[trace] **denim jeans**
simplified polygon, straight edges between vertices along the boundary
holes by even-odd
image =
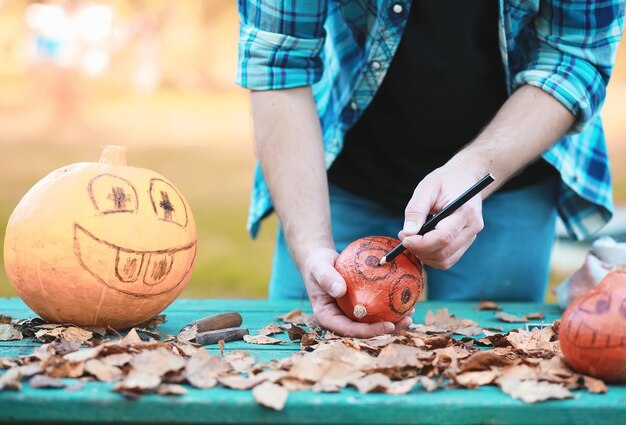
[[[484,229],[479,233],[475,241],[457,263],[448,270],[439,270],[426,266],[426,295],[429,300],[478,300],[525,301],[540,302],[544,300],[548,282],[551,250],[555,239],[556,206],[559,182],[558,178],[553,178],[518,190],[496,193],[483,202]],[[370,200],[357,196],[331,185],[330,198],[333,236],[336,247],[339,252],[351,242],[364,236],[383,235],[396,237],[403,224],[403,216],[391,213],[384,207]],[[283,233],[279,227],[277,238],[269,290],[269,299],[306,299],[304,283],[289,253]]]

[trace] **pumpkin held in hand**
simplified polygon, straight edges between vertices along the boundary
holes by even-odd
[[[559,332],[560,345],[566,362],[577,371],[613,382],[626,382],[626,273],[623,269],[610,272],[601,282],[598,286],[579,297],[568,307],[562,317]]]
[[[379,265],[380,259],[401,241],[390,237],[376,236],[356,240],[346,247],[336,260],[335,267],[346,281],[347,291],[343,297],[337,299],[337,303],[344,313],[353,320],[370,323],[384,321],[397,322],[411,312],[423,289],[423,271],[421,262],[412,253],[405,251],[394,260],[383,265]]]
[[[106,146],[103,151],[99,162],[68,165],[52,172],[32,187],[20,202],[10,217],[6,231],[4,250],[5,267],[10,281],[18,294],[31,309],[49,322],[121,329],[141,323],[159,313],[181,293],[190,278],[196,254],[196,232],[194,220],[187,202],[169,181],[154,171],[126,166],[126,147]]]

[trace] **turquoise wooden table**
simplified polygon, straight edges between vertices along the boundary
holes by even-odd
[[[199,390],[189,387],[189,393],[181,397],[148,395],[136,400],[131,400],[111,391],[112,384],[89,382],[79,391],[70,392],[58,389],[31,389],[26,382],[21,392],[0,391],[0,422],[40,423],[45,422],[68,423],[172,423],[321,424],[351,423],[358,424],[467,424],[478,423],[511,424],[563,423],[574,424],[626,423],[626,386],[610,386],[607,394],[595,395],[585,392],[576,392],[578,398],[535,404],[525,404],[501,393],[496,387],[484,387],[474,390],[441,390],[429,393],[417,388],[407,395],[361,394],[351,388],[338,393],[291,392],[284,410],[278,412],[259,406],[254,400],[250,391],[238,391],[221,388]],[[274,302],[262,300],[196,300],[180,299],[166,310],[167,322],[161,326],[162,333],[176,334],[183,325],[206,315],[231,310],[239,311],[251,333],[273,321],[275,317],[297,308],[310,311],[310,305],[299,302]],[[482,327],[503,326],[505,331],[517,327],[494,319],[492,311],[475,311],[476,303],[445,303],[423,302],[416,305],[415,322],[422,322],[427,311],[447,307],[455,316],[476,320]],[[262,361],[283,357],[300,349],[298,344],[288,342],[277,346],[264,346],[235,342],[226,344],[226,350],[243,349]],[[539,310],[551,321],[561,316],[560,310],[552,305],[501,303],[506,312],[520,315]],[[29,353],[39,344],[29,340],[0,342],[0,356],[16,356]],[[18,299],[0,299],[0,312],[17,318],[27,318],[35,315]],[[218,352],[217,347],[208,349]]]

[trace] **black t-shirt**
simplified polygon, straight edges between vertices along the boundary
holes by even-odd
[[[498,42],[498,0],[413,0],[405,32],[381,86],[362,116],[346,135],[344,147],[329,171],[329,181],[345,190],[380,202],[398,213],[402,213],[416,186],[427,174],[444,164],[465,145],[472,141],[489,122],[507,98],[504,70]],[[511,190],[542,181],[557,171],[540,158],[503,186],[500,190]]]

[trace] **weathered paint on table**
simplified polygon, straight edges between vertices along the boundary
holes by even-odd
[[[626,386],[610,386],[607,395],[597,395],[577,391],[577,399],[552,401],[531,405],[509,398],[494,387],[484,387],[474,390],[454,389],[428,393],[419,388],[407,395],[360,394],[352,388],[333,394],[306,392],[290,393],[285,410],[277,412],[256,405],[250,391],[237,391],[221,388],[199,390],[189,387],[189,394],[180,397],[149,395],[133,401],[111,391],[112,384],[89,382],[79,391],[72,392],[55,389],[30,389],[26,383],[22,392],[0,391],[0,422],[166,423],[223,423],[274,424],[292,423],[313,424],[349,423],[360,424],[374,423],[395,424],[412,423],[461,424],[480,423],[507,424],[568,423],[573,424],[626,423]],[[276,316],[297,308],[310,311],[310,306],[303,302],[275,302],[263,300],[194,300],[180,299],[166,310],[167,321],[160,329],[165,333],[175,334],[185,324],[209,314],[234,310],[242,314],[245,326],[254,334],[256,330],[274,320]],[[422,321],[426,312],[444,307],[459,317],[475,319],[482,326],[502,326],[507,330],[515,328],[515,324],[502,323],[493,318],[493,311],[475,311],[475,303],[446,303],[424,302],[416,306],[415,320]],[[288,342],[279,346],[262,346],[235,342],[226,344],[227,350],[244,349],[262,361],[283,357],[299,349],[299,345]],[[505,311],[519,315],[541,310],[549,322],[562,314],[556,306],[519,303],[501,303]],[[34,317],[33,313],[18,299],[0,299],[0,313],[19,318]],[[30,352],[38,343],[24,340],[0,343],[0,356],[15,356]],[[208,349],[218,352],[216,347]]]

